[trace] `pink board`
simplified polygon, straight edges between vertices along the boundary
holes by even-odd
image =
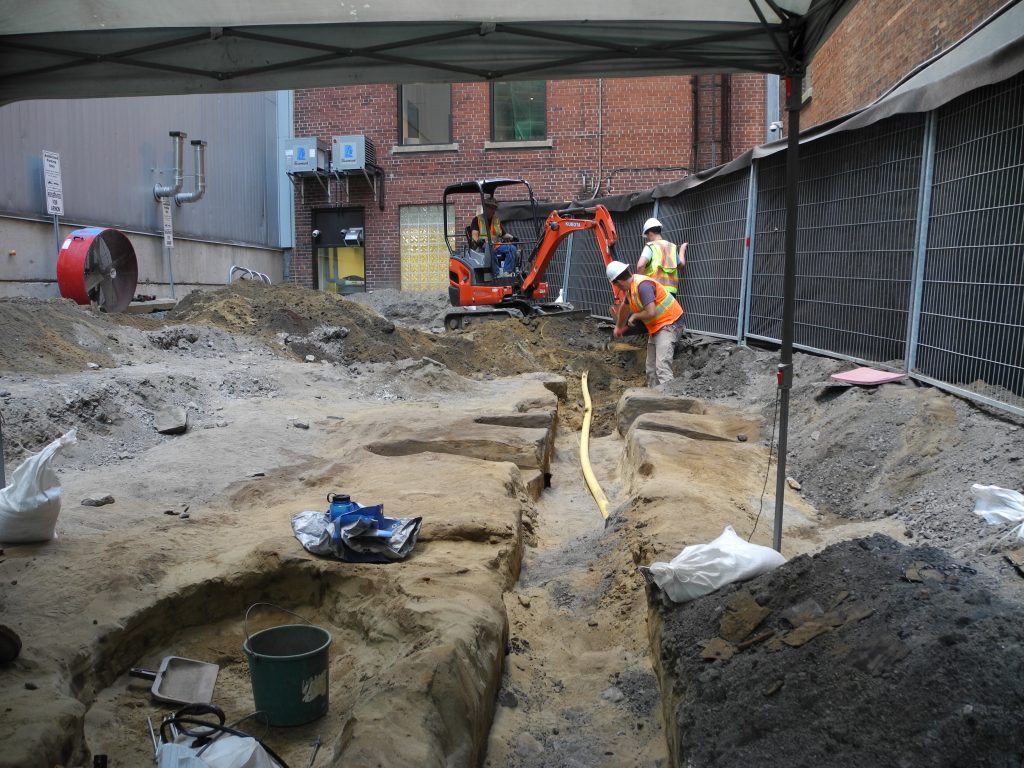
[[[841,373],[833,374],[831,378],[838,381],[851,384],[869,386],[882,384],[900,380],[906,378],[906,374],[882,371],[866,367],[861,367],[853,370]]]

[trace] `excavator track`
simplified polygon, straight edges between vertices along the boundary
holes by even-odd
[[[445,329],[449,331],[464,329],[489,320],[518,319],[525,323],[531,323],[544,318],[555,317],[583,318],[591,316],[590,310],[576,309],[570,304],[558,303],[531,305],[525,302],[518,302],[514,305],[504,306],[489,306],[454,308],[445,315],[444,323]]]

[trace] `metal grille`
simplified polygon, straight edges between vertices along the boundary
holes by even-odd
[[[613,295],[594,235],[590,231],[574,234],[569,262],[570,266],[568,289],[565,297],[577,308],[589,310],[593,315],[608,318]],[[625,212],[612,214],[618,241],[613,251],[616,259],[634,266],[644,243],[641,230],[643,222],[653,214],[653,204],[644,204]]]
[[[1024,123],[1024,76],[1018,76],[1003,83],[980,89],[949,104],[937,113],[936,152],[915,372],[1003,400],[1007,391],[1024,397]]]
[[[794,337],[796,346],[867,360],[900,362],[904,358],[914,252],[924,119],[920,114],[895,117],[860,131],[841,133],[802,147],[797,250],[797,283]],[[760,164],[749,334],[778,341],[781,327],[785,213],[784,208],[785,156],[780,155]]]
[[[680,291],[685,312],[687,329],[735,339],[739,337],[740,309],[744,271],[744,251],[749,185],[749,173],[743,172],[703,184],[692,191],[659,203],[658,218],[664,226],[663,236],[675,243],[688,243]]]

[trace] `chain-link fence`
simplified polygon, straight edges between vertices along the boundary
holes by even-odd
[[[798,348],[896,369],[971,398],[1024,415],[1024,75],[970,92],[932,112],[895,115],[858,129],[834,132],[801,145],[794,342]],[[681,289],[688,331],[736,339],[780,340],[783,296],[785,151],[756,159],[747,167],[613,215],[618,237],[617,258],[634,265],[643,245],[641,223],[652,214],[662,220],[666,239],[688,244]],[[564,246],[548,273],[549,281],[577,306],[607,317],[611,294],[593,236],[582,232]]]

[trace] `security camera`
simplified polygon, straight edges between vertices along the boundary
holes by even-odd
[[[311,234],[314,239],[319,237],[321,233],[319,229],[314,229]]]

